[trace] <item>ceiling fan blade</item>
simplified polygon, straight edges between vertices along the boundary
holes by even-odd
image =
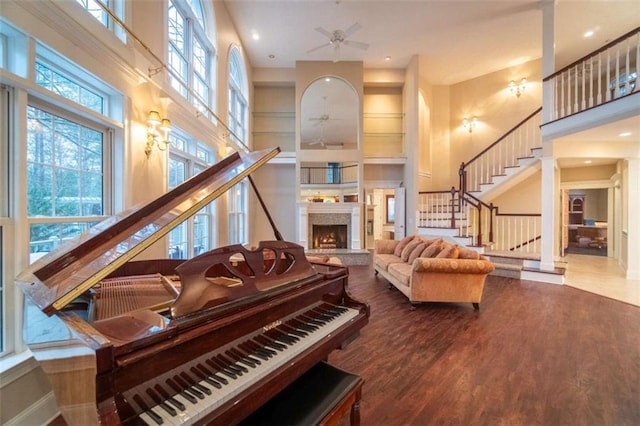
[[[331,40],[333,37],[333,33],[321,27],[316,27],[315,30],[320,33],[324,35],[326,37]]]
[[[349,40],[345,40],[343,43],[348,46],[357,48],[365,50],[368,49],[369,45],[369,44],[361,42]]]
[[[354,23],[354,24],[350,26],[347,30],[344,31],[344,34],[345,38],[348,37],[353,34],[361,28],[361,25],[357,22]]]
[[[309,50],[305,53],[311,53],[318,50],[331,45],[331,43],[327,43],[320,45]]]

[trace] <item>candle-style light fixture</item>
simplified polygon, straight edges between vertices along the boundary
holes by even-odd
[[[473,116],[470,121],[467,117],[463,118],[463,127],[470,133],[472,133],[474,129],[477,125],[477,117]]]
[[[517,82],[516,84],[515,80],[511,80],[509,84],[509,88],[512,94],[514,94],[518,99],[524,91],[525,91],[527,82],[526,78],[523,77],[518,84]]]
[[[153,146],[156,145],[160,151],[166,150],[169,144],[168,135],[171,129],[171,121],[165,118],[161,118],[159,112],[151,110],[149,113],[147,120],[147,139],[145,149],[145,153],[148,159],[151,154]]]

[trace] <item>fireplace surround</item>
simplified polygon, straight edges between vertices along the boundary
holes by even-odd
[[[298,220],[297,233],[298,243],[307,249],[314,249],[314,238],[313,229],[314,225],[341,225],[346,226],[346,246],[340,248],[347,249],[361,249],[360,230],[360,203],[298,203]]]

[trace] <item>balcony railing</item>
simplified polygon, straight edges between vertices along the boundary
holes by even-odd
[[[638,64],[640,64],[640,27],[609,43],[598,50],[573,63],[544,79],[545,84],[551,84],[555,100],[551,117],[551,121],[563,118],[583,111],[630,94],[637,91],[638,75]]]
[[[324,185],[356,183],[358,170],[357,165],[349,165],[351,166],[333,167],[300,167],[300,184],[319,184]]]

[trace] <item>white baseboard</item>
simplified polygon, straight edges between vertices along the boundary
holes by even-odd
[[[38,425],[49,425],[59,414],[57,403],[53,391],[51,391],[19,414],[5,423],[5,426]]]

